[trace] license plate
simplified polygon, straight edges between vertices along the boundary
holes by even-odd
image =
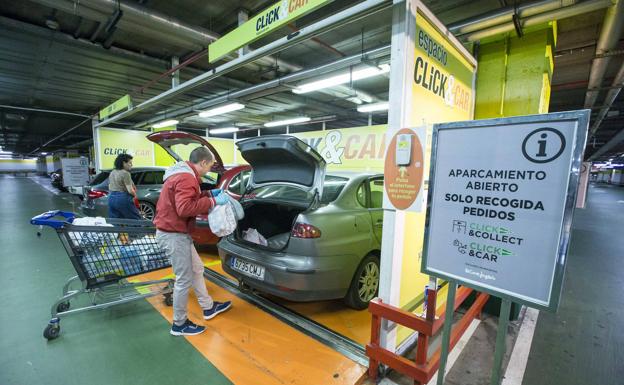
[[[233,269],[251,277],[261,280],[264,280],[265,268],[261,266],[238,259],[233,257],[230,264]]]

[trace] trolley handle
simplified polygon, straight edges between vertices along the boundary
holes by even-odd
[[[72,222],[76,216],[76,214],[71,212],[67,212],[58,210],[54,210],[43,213],[32,218],[30,222],[33,225],[43,226],[47,226],[51,227],[55,229],[60,229],[65,225]],[[65,220],[53,219],[57,217],[63,217]]]

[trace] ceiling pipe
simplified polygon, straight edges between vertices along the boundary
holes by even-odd
[[[173,33],[206,45],[218,39],[219,35],[206,29],[200,27],[189,25],[180,20],[139,5],[119,0],[81,0],[76,3],[106,14],[112,14],[119,6],[127,21],[139,24],[166,32],[170,31]]]
[[[376,48],[360,53],[342,58],[327,64],[312,68],[299,71],[259,84],[253,85],[244,89],[239,90],[187,107],[180,108],[172,111],[159,114],[148,120],[136,124],[134,128],[141,128],[162,120],[166,117],[184,117],[195,114],[200,110],[252,95],[262,93],[267,90],[271,89],[275,89],[285,84],[304,80],[326,73],[341,69],[368,60],[375,60],[390,54],[390,45],[386,45],[381,47]]]
[[[137,5],[131,5],[125,2],[121,2],[121,9],[124,15],[118,22],[118,27],[122,30],[156,38],[165,41],[185,42],[183,46],[191,46],[195,49],[206,46],[219,37],[216,33],[199,27],[191,26],[171,17],[158,13]],[[82,0],[78,1],[60,0],[32,0],[33,2],[74,15],[93,20],[105,25],[110,17],[117,9],[117,0]]]
[[[449,31],[456,35],[460,35],[492,27],[509,22],[513,22],[513,16],[517,13],[520,18],[524,18],[552,10],[558,9],[564,5],[565,1],[557,0],[545,0],[522,4],[517,7],[510,6],[494,10],[490,12],[453,23],[448,26]]]
[[[624,87],[624,64],[623,62],[612,84],[611,88],[608,92],[604,103],[604,107],[600,110],[598,115],[594,122],[590,131],[590,136],[595,135],[599,128],[603,120],[607,115],[608,112],[615,101],[622,88]]]
[[[60,134],[53,138],[48,141],[47,142],[28,153],[29,155],[37,152],[42,149],[46,147],[50,144],[61,138],[71,132],[88,122],[91,122],[92,118],[93,117],[89,117],[84,120],[76,125],[66,130]]]
[[[607,10],[598,42],[596,50],[596,55],[602,55],[616,48],[618,44],[624,25],[624,0],[619,0],[616,4],[612,6]],[[611,58],[610,56],[606,56],[593,59],[590,72],[588,89],[602,87],[604,76]],[[589,108],[593,107],[600,92],[587,90],[584,107]]]
[[[572,17],[606,8],[613,5],[614,0],[588,0],[578,4],[563,7],[524,18],[519,21],[522,28],[535,26],[549,22]],[[476,31],[460,35],[458,38],[464,41],[471,42],[506,33],[515,31],[516,29],[514,22],[509,22]]]
[[[90,117],[89,115],[74,113],[73,113],[62,111],[53,110],[36,108],[29,108],[16,106],[6,105],[2,104],[1,106],[0,104],[0,109],[3,108],[8,109],[21,110],[34,112],[38,112],[56,114],[67,115],[71,116],[84,117]]]
[[[103,126],[124,119],[153,106],[205,84],[210,81],[227,74],[264,56],[272,55],[311,38],[335,29],[346,24],[363,18],[392,6],[392,2],[388,0],[367,0],[352,7],[332,15],[303,28],[298,32],[276,40],[248,54],[224,64],[214,69],[183,83],[178,87],[169,90],[155,97],[149,99],[139,104],[132,109],[121,113],[97,124],[96,127]]]
[[[588,158],[588,161],[593,161],[597,160],[602,156],[615,147],[621,144],[624,140],[624,128],[610,140],[595,152]]]

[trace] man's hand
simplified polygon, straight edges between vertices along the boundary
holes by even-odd
[[[214,197],[216,205],[224,205],[228,203],[229,201],[227,194],[221,193],[218,196]]]
[[[222,189],[214,189],[210,191],[212,196],[213,197],[215,198],[219,196],[223,193]]]

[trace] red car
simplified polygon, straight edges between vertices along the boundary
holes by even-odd
[[[199,144],[209,148],[211,152],[215,155],[215,164],[210,175],[205,176],[205,183],[202,184],[202,189],[206,190],[215,188],[219,188],[238,200],[244,194],[251,171],[250,165],[237,166],[232,168],[226,169],[219,154],[213,146],[204,138],[194,134],[180,131],[163,131],[148,135],[147,138],[151,141],[158,144],[170,155],[177,161],[185,160],[175,152],[181,152],[181,146],[190,146],[194,148]],[[220,240],[217,236],[213,234],[209,227],[208,219],[207,215],[197,216],[197,226],[191,235],[196,244],[203,245],[210,245],[215,244]],[[191,152],[187,148],[184,152]]]

